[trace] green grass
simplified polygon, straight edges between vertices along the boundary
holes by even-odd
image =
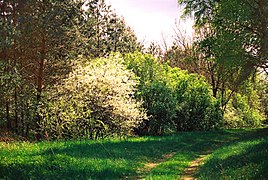
[[[130,138],[126,141],[114,140],[107,140],[95,142],[93,141],[60,141],[32,143],[27,142],[7,143],[0,143],[0,179],[94,179],[134,179],[138,177],[148,179],[176,179],[182,174],[182,170],[187,167],[189,163],[208,150],[213,150],[217,148],[228,141],[236,142],[240,142],[241,138],[250,136],[264,130],[258,130],[254,131],[246,130],[219,130],[221,131],[201,132],[186,132],[171,136],[155,137]],[[143,167],[149,162],[158,162],[164,155],[175,152],[174,156],[158,165],[150,171]],[[263,140],[256,141],[256,146],[266,142],[267,144],[267,137],[263,137]],[[267,128],[264,133],[267,136]],[[267,164],[264,159],[263,164]],[[267,154],[267,150],[263,154]]]
[[[227,144],[221,148],[212,153],[205,163],[200,169],[199,173],[196,175],[201,179],[262,179],[268,179],[268,129],[262,129],[260,130],[254,130],[246,134],[238,140]]]

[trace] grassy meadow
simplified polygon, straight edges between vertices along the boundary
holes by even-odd
[[[174,135],[158,137],[136,137],[125,140],[105,140],[101,141],[79,140],[44,142],[31,143],[29,142],[0,142],[0,179],[105,179],[178,179],[183,173],[183,171],[190,163],[201,155],[212,151],[213,153],[209,156],[197,175],[202,179],[253,179],[257,178],[264,179],[268,177],[267,169],[268,167],[268,129],[258,129],[254,130],[223,130],[204,132],[185,132]]]
[[[254,130],[240,139],[233,142],[228,143],[222,147],[218,149],[209,156],[205,162],[205,164],[201,167],[199,172],[196,176],[200,179],[262,179],[268,179],[268,129],[263,129],[261,130]]]

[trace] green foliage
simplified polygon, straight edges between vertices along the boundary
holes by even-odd
[[[148,112],[148,115],[150,118],[147,126],[144,127],[147,128],[147,133],[155,135],[160,135],[165,133],[172,132],[173,128],[173,119],[175,118],[176,114],[176,97],[175,99],[174,94],[172,91],[165,83],[166,82],[160,82],[154,81],[143,89],[142,90],[142,98],[144,102],[144,108],[146,108]]]
[[[263,120],[263,116],[259,110],[255,108],[250,106],[248,100],[248,96],[237,93],[235,96],[235,97],[232,102],[233,106],[229,105],[228,104],[227,110],[225,114],[225,122],[227,127],[237,128],[242,127],[257,127],[261,126],[262,120]]]
[[[267,29],[268,5],[267,1],[263,0],[254,1],[254,0],[245,1],[241,0],[224,0],[226,1],[212,0],[208,1],[202,0],[178,0],[179,4],[185,5],[185,14],[190,15],[194,14],[195,22],[197,27],[208,29],[212,32],[208,36],[204,37],[201,44],[209,41],[211,46],[207,50],[211,51],[215,59],[221,64],[229,65],[230,68],[243,68],[239,73],[239,77],[237,83],[239,84],[248,78],[257,67],[263,68],[267,72],[268,43],[268,31]]]
[[[132,70],[136,74],[139,79],[139,85],[136,94],[136,98],[143,101],[143,107],[147,110],[147,114],[149,118],[141,127],[138,131],[139,134],[161,134],[165,132],[167,127],[169,128],[171,122],[175,115],[176,106],[174,98],[171,90],[168,86],[164,78],[163,69],[162,65],[151,55],[137,52],[136,53],[130,54],[125,55],[124,60],[128,68]]]
[[[176,114],[176,98],[172,90],[167,83],[167,79],[165,75],[164,67],[151,55],[147,54],[142,54],[137,52],[133,54],[127,54],[124,58],[126,65],[127,63],[128,68],[132,70],[139,78],[140,83],[137,90],[136,94],[136,98],[140,99],[144,102],[143,107],[147,110],[147,114],[149,118],[148,121],[144,122],[138,131],[139,134],[161,134],[169,132],[173,128],[172,125],[173,125],[172,121]]]
[[[22,74],[18,70],[19,67],[13,66],[9,63],[0,61],[0,106],[0,124],[1,130],[12,130],[13,133],[21,134],[23,136],[29,136],[29,130],[33,125],[32,117],[34,117],[35,105],[35,101],[36,102],[31,93],[36,93],[30,88],[32,87],[27,86],[25,82],[22,78]]]
[[[194,74],[188,74],[188,72],[180,70],[176,68],[172,68],[167,65],[160,65],[152,55],[144,55],[140,53],[136,53],[134,54],[129,54],[125,56],[125,62],[130,70],[131,69],[140,79],[140,84],[136,93],[136,97],[143,100],[143,106],[147,111],[149,119],[141,128],[142,132],[139,133],[160,134],[184,130],[205,130],[218,127],[221,125],[222,116],[221,115],[221,111],[217,102],[212,96],[208,85],[202,77]]]
[[[225,114],[225,122],[227,127],[231,127],[235,128],[242,127],[257,127],[261,126],[262,122],[263,121],[265,117],[263,111],[262,113],[262,108],[259,94],[258,93],[258,82],[254,83],[248,80],[241,87],[241,89],[239,93],[235,93],[232,98],[231,102],[227,105],[227,110]]]
[[[262,111],[266,119],[264,122],[264,123],[268,124],[268,76],[264,74],[261,74],[258,81],[258,94],[260,98],[261,96],[261,113]]]
[[[138,42],[137,38],[132,29],[128,27],[123,18],[118,16],[113,10],[111,6],[107,5],[104,0],[91,0],[84,2],[84,9],[83,16],[79,20],[74,22],[76,27],[73,31],[74,35],[75,33],[73,44],[76,48],[73,49],[73,54],[83,55],[87,58],[92,58],[103,57],[107,56],[111,52],[119,52],[123,54],[125,53],[132,52],[142,49],[142,44]]]
[[[92,57],[106,57],[111,51],[128,52],[132,52],[142,47],[138,41],[133,31],[125,24],[124,20],[114,13],[111,9],[111,7],[106,5],[104,0],[92,0],[88,1],[80,0],[75,1],[71,0],[59,1],[55,0],[43,1],[30,0],[26,1],[15,0],[13,1],[1,1],[0,15],[0,52],[1,80],[5,78],[4,86],[0,88],[1,97],[0,106],[0,111],[1,125],[5,121],[7,131],[13,131],[21,135],[26,136],[32,130],[37,131],[39,129],[38,124],[42,118],[38,114],[38,107],[43,96],[48,93],[47,88],[56,84],[60,84],[62,80],[66,78],[72,68],[73,59],[77,59],[77,55],[81,55],[86,59],[92,59]],[[5,67],[2,70],[2,63]],[[104,126],[101,123],[97,126]]]
[[[175,68],[168,71],[167,72],[171,74],[169,76],[173,82],[173,87],[177,101],[177,106],[175,122],[177,131],[184,130],[206,130],[216,128],[221,126],[222,122],[222,112],[220,109],[219,103],[217,101],[212,95],[210,90],[210,86],[206,83],[204,77],[194,74],[188,74],[187,71],[181,71]]]
[[[224,0],[226,1],[212,0],[208,1],[202,0],[178,0],[179,4],[185,5],[185,15],[194,15],[195,23],[198,34],[196,44],[200,52],[198,56],[203,58],[207,65],[208,76],[206,77],[213,87],[213,91],[214,97],[221,99],[221,105],[224,112],[225,122],[228,127],[253,127],[260,126],[267,105],[265,105],[265,89],[259,87],[260,83],[256,78],[259,72],[267,72],[268,43],[268,26],[267,22],[268,12],[268,3],[264,0],[250,1],[236,0]]]
[[[47,100],[44,104],[42,112],[43,119],[41,127],[44,134],[50,138],[75,138],[88,137],[92,139],[114,135],[118,135],[120,136],[130,134],[133,128],[137,126],[146,117],[140,106],[141,103],[133,98],[134,93],[137,82],[135,74],[126,69],[126,68],[122,63],[122,59],[119,54],[114,54],[106,58],[101,58],[86,62],[86,60],[79,59],[79,63],[75,65],[73,70],[65,80],[63,83],[51,88],[51,90],[47,95]]]
[[[30,131],[36,128],[36,125],[39,120],[37,116],[37,108],[42,92],[47,84],[53,84],[68,72],[67,59],[66,57],[70,49],[70,37],[69,30],[74,27],[70,22],[77,17],[81,15],[77,10],[76,3],[72,1],[22,1],[14,0],[16,1],[1,1],[1,12],[0,24],[5,28],[1,29],[0,44],[0,63],[5,65],[4,69],[1,68],[1,76],[4,77],[5,88],[0,88],[1,93],[6,94],[0,104],[0,108],[5,116],[4,118],[8,125],[4,127],[7,130],[23,136],[29,137]]]

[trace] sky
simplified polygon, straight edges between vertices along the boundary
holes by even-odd
[[[113,8],[119,16],[123,16],[128,26],[129,26],[133,29],[137,36],[139,41],[144,42],[147,46],[153,41],[157,42],[161,44],[163,37],[171,44],[172,35],[174,34],[175,23],[176,19],[179,20],[182,12],[182,10],[178,5],[177,0],[106,0],[106,2],[112,6],[112,10]],[[191,35],[192,25],[192,21],[188,19],[188,20],[183,23],[181,28],[185,29]]]

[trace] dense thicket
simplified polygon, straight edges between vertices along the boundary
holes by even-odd
[[[161,134],[170,132],[174,132],[190,130],[205,130],[220,127],[222,122],[222,113],[219,104],[212,94],[210,87],[202,76],[195,74],[190,74],[186,71],[183,71],[177,68],[172,68],[169,66],[160,64],[156,58],[149,54],[145,55],[138,53],[133,54],[129,54],[125,56],[125,61],[129,69],[132,69],[135,74],[139,77],[140,83],[136,93],[136,97],[144,102],[143,106],[147,111],[149,119],[137,130],[138,133],[145,134]]]
[[[40,129],[39,125],[42,119],[37,112],[43,96],[46,91],[47,87],[61,82],[71,70],[72,62],[78,55],[88,59],[95,57],[100,57],[108,55],[110,51],[131,52],[140,49],[141,45],[138,43],[134,34],[125,24],[123,19],[119,18],[103,0],[77,1],[68,0],[66,1],[47,0],[43,1],[36,0],[24,1],[19,1],[1,0],[0,5],[0,82],[1,86],[0,93],[0,122],[2,127],[22,135],[29,136],[33,130]],[[37,132],[36,136],[41,136]]]
[[[230,127],[245,127],[259,126],[264,119],[268,117],[266,112],[267,106],[267,77],[263,72],[258,70],[249,77],[238,84],[238,80],[242,69],[238,68],[230,68],[230,66],[216,61],[215,57],[207,57],[205,52],[202,49],[202,44],[198,44],[204,39],[200,39],[195,41],[196,44],[185,44],[182,46],[179,42],[174,42],[173,46],[163,55],[163,60],[173,67],[178,67],[193,73],[202,74],[206,79],[206,80],[211,86],[213,96],[219,101],[225,120],[225,126]],[[201,36],[200,31],[196,36]],[[241,104],[238,107],[237,104]]]
[[[266,97],[264,89],[260,88],[260,84],[265,87],[267,83],[265,76],[267,76],[267,65],[268,55],[267,51],[268,41],[268,23],[267,19],[268,15],[268,4],[266,0],[248,1],[239,0],[231,1],[205,1],[201,0],[195,1],[182,1],[179,2],[186,5],[185,10],[186,14],[194,13],[196,25],[198,31],[197,38],[197,50],[199,50],[201,57],[205,60],[208,72],[210,77],[208,79],[212,84],[215,97],[221,98],[223,111],[229,109],[232,102],[232,107],[236,112],[243,126],[250,126],[258,124],[260,120],[264,118],[263,114],[267,105],[259,103],[265,101]],[[242,106],[236,106],[238,100]]]

